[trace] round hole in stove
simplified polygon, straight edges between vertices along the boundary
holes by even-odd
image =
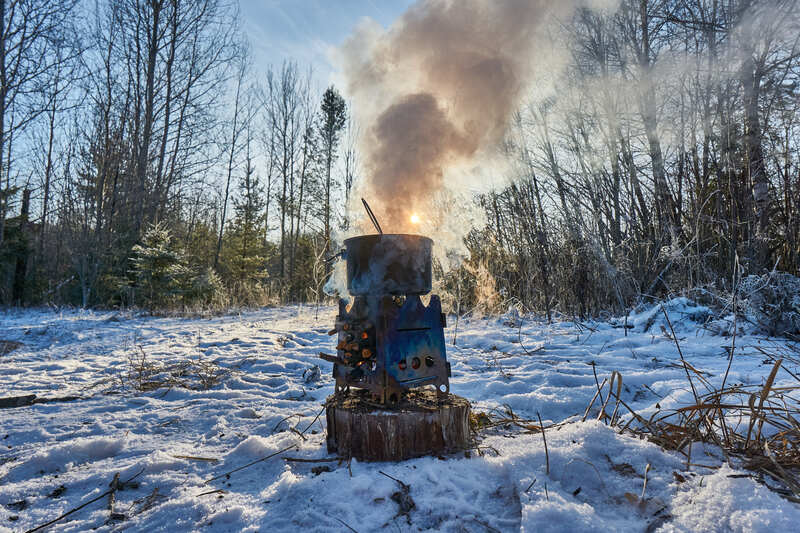
[[[435,363],[435,361],[433,357],[429,355],[425,357],[425,362],[427,367],[433,367]]]
[[[411,365],[413,369],[417,369],[420,367],[421,363],[419,357],[414,357],[412,360],[412,361]]]
[[[402,370],[406,370],[407,366],[407,363],[405,359],[402,359],[398,364],[399,369]]]
[[[448,392],[448,387],[443,383],[439,385],[439,389],[442,393],[447,392]]]

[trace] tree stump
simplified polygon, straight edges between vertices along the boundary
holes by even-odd
[[[398,461],[420,456],[433,455],[467,449],[470,445],[470,404],[466,399],[449,393],[440,395],[435,390],[427,389],[415,389],[408,392],[397,406],[384,406],[371,402],[367,390],[352,390],[332,395],[326,401],[327,435],[328,451],[348,458],[353,457],[361,461]]]

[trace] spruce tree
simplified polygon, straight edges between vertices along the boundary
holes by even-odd
[[[264,246],[265,236],[265,223],[264,219],[265,205],[263,188],[252,164],[252,159],[247,155],[245,171],[238,185],[238,193],[233,202],[234,206],[234,218],[228,226],[224,254],[230,275],[239,282],[260,281],[266,277],[266,262]]]
[[[185,263],[183,250],[176,245],[168,228],[162,223],[157,223],[150,226],[145,233],[141,243],[133,246],[131,261],[132,265],[131,273],[134,277],[148,308],[153,309],[167,307],[174,305],[181,294],[191,283],[190,272]]]

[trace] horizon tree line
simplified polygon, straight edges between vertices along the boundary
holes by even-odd
[[[320,301],[336,230],[349,225],[344,209],[360,170],[352,111],[335,87],[316,91],[313,74],[290,59],[259,73],[238,25],[238,6],[234,0],[111,0],[95,3],[73,0],[0,0],[0,303],[17,305],[144,306],[152,309]],[[471,231],[465,240],[471,255],[459,269],[441,273],[441,290],[452,309],[499,308],[514,303],[552,318],[554,313],[581,316],[623,311],[643,300],[677,293],[731,291],[744,274],[761,274],[775,269],[797,275],[800,267],[800,158],[798,154],[798,108],[800,101],[800,14],[796,0],[623,0],[614,12],[579,10],[564,26],[568,65],[557,81],[558,94],[526,102],[514,116],[504,148],[515,169],[507,187],[474,198],[489,223]]]

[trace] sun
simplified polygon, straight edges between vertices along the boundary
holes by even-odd
[[[410,218],[410,222],[415,225],[420,223],[420,217],[415,213],[413,214],[412,214]]]

